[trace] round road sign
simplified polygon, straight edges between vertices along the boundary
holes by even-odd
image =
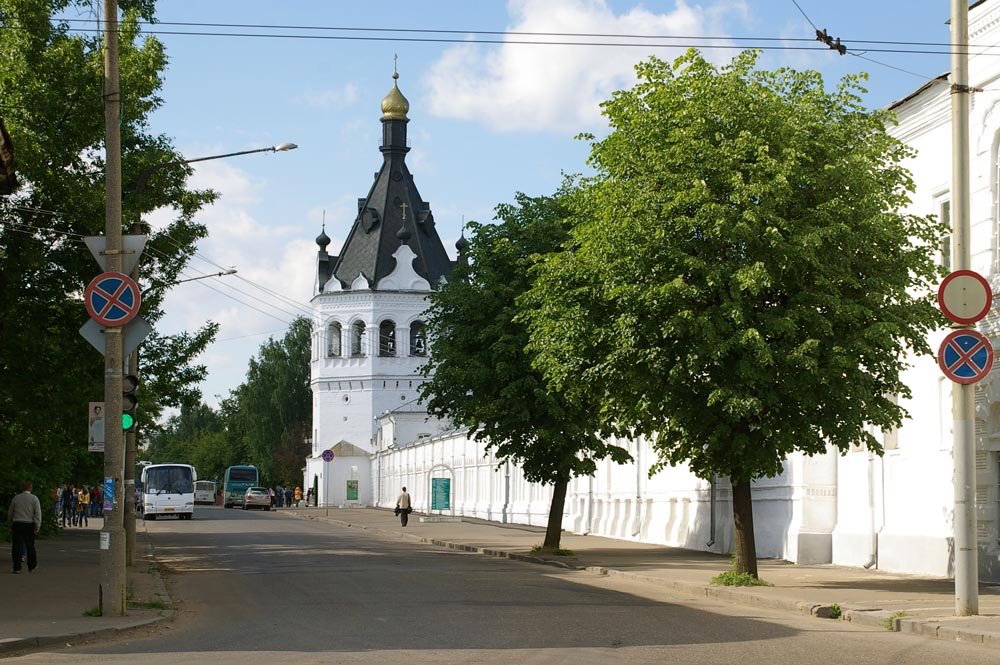
[[[97,323],[106,327],[118,327],[126,325],[138,314],[141,301],[141,293],[136,282],[124,274],[113,272],[106,272],[95,277],[87,286],[85,292],[85,305],[88,313]]]
[[[938,354],[938,363],[944,374],[953,381],[960,384],[970,384],[978,382],[987,376],[992,368],[994,359],[993,349],[988,339],[977,331],[971,330],[958,330],[949,334],[941,344]]]
[[[950,320],[960,324],[972,324],[986,316],[992,306],[992,290],[984,277],[972,270],[959,270],[951,273],[942,281],[938,291],[938,302],[941,309]]]
[[[323,461],[328,462],[332,461],[334,458],[334,453],[328,449],[323,451],[322,456]]]

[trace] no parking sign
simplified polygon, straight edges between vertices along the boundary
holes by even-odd
[[[136,282],[126,275],[115,272],[105,272],[94,278],[87,286],[85,292],[85,304],[88,314],[99,324],[106,327],[118,327],[126,325],[138,314],[141,301],[141,293]]]

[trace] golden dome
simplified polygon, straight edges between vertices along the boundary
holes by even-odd
[[[400,76],[394,71],[393,78],[394,80],[393,87],[381,102],[382,120],[408,120],[407,115],[409,108],[409,103],[397,87],[396,80]]]

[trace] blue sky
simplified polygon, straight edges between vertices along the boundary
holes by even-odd
[[[165,302],[168,313],[159,327],[165,333],[194,328],[210,319],[222,323],[218,339],[201,359],[211,372],[202,387],[206,402],[215,405],[244,379],[247,362],[269,335],[280,337],[294,314],[308,314],[315,266],[315,243],[324,215],[334,254],[351,226],[358,197],[364,196],[381,162],[379,104],[392,85],[393,55],[398,54],[399,86],[411,103],[409,133],[412,150],[407,159],[423,198],[431,203],[441,237],[452,256],[463,220],[489,221],[494,207],[520,191],[535,196],[554,192],[565,173],[585,171],[586,145],[572,138],[581,131],[603,132],[597,104],[614,90],[632,85],[632,65],[651,54],[670,60],[699,37],[727,38],[714,44],[748,46],[743,37],[812,40],[815,25],[842,39],[851,52],[843,57],[815,42],[766,41],[765,46],[804,46],[807,50],[766,50],[761,65],[818,69],[830,86],[847,72],[870,72],[868,105],[881,107],[909,93],[950,66],[946,55],[899,54],[860,49],[914,48],[872,44],[854,46],[858,41],[947,42],[949,2],[797,0],[761,0],[675,1],[571,0],[352,2],[309,0],[160,0],[156,31],[282,33],[296,38],[235,37],[160,34],[170,58],[163,89],[164,107],[152,117],[152,130],[170,136],[189,159],[292,142],[300,147],[291,152],[257,154],[199,164],[192,184],[217,189],[221,200],[200,214],[210,233],[185,276],[192,277],[235,265],[239,275],[179,284]],[[504,38],[473,34],[476,30],[684,36],[671,48],[476,44],[477,40]],[[351,32],[294,28],[284,30],[171,25],[166,22],[453,30],[447,34]],[[705,49],[706,54],[721,62],[735,55],[736,49]],[[463,43],[431,43],[400,40],[415,37],[455,38]],[[388,41],[316,39],[305,36],[380,37]],[[153,214],[153,224],[168,219],[169,210]]]

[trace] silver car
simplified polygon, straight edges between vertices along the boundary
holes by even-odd
[[[249,487],[245,494],[243,501],[243,509],[247,510],[251,508],[261,508],[266,511],[270,511],[271,503],[270,494],[268,489],[263,487]]]

